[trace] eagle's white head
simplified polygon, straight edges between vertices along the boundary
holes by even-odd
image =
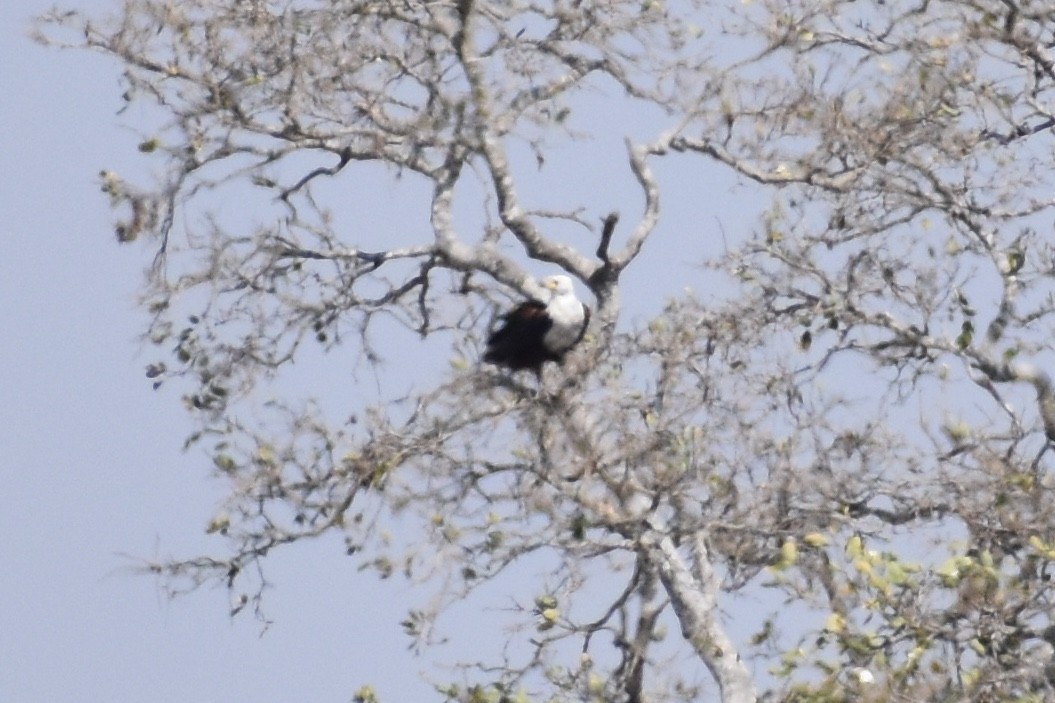
[[[542,279],[541,284],[542,288],[550,292],[551,297],[574,294],[574,289],[572,281],[570,277],[565,275],[554,275]]]
[[[543,289],[550,291],[550,297],[546,304],[546,311],[553,323],[544,338],[544,345],[553,352],[562,352],[569,348],[582,336],[582,332],[587,320],[587,310],[575,295],[572,279],[565,275],[554,275],[543,279],[541,283]]]

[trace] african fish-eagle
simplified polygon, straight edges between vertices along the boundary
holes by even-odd
[[[546,361],[561,362],[568,351],[582,339],[590,318],[590,309],[576,298],[572,281],[568,276],[557,275],[543,279],[542,288],[549,293],[546,301],[534,299],[523,302],[501,317],[502,323],[488,338],[484,360],[513,370],[530,369],[540,378],[542,366]]]

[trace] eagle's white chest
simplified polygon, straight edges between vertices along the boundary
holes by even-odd
[[[580,337],[585,320],[585,312],[582,303],[572,294],[555,296],[547,305],[546,311],[552,321],[552,326],[545,334],[543,338],[543,344],[550,351],[556,353],[562,352],[573,346]]]

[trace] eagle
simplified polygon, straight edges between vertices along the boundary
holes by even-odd
[[[561,363],[566,353],[582,339],[590,319],[590,309],[575,296],[572,280],[568,276],[556,275],[542,279],[541,288],[549,293],[546,300],[532,299],[521,303],[500,317],[501,324],[488,338],[483,360],[513,370],[530,369],[541,381],[541,368],[546,361]]]

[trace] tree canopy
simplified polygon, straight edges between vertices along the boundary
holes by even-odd
[[[411,608],[403,627],[426,657],[445,635],[438,617],[452,605],[523,574],[511,611],[494,617],[506,646],[496,653],[461,650],[460,673],[438,692],[448,700],[1039,701],[1055,696],[1052,480],[1055,398],[1051,382],[1055,251],[1052,243],[1055,7],[1031,0],[808,0],[662,1],[127,0],[107,18],[57,11],[37,25],[42,41],[97,50],[116,60],[150,178],[102,172],[101,185],[117,212],[116,236],[149,252],[142,301],[154,354],[146,370],[151,383],[177,391],[198,427],[189,439],[228,483],[225,508],[210,525],[217,551],[151,566],[176,590],[222,582],[248,611],[262,612],[268,555],[319,535],[340,535],[347,553],[385,578],[401,572],[431,595]],[[587,338],[541,381],[478,364],[490,321],[513,300],[536,293],[535,271],[568,273],[593,295]],[[711,221],[665,223],[670,193],[726,198],[710,185],[728,177],[759,206],[748,228],[719,207]],[[698,293],[677,290],[638,256],[664,239],[685,261],[699,263]],[[627,314],[621,285],[647,276],[659,313],[644,321]],[[411,346],[433,360],[406,367],[383,363]],[[612,183],[619,214],[604,193],[582,194],[576,182]],[[576,155],[590,143],[617,157],[603,164]],[[380,182],[397,195],[374,199]]]

